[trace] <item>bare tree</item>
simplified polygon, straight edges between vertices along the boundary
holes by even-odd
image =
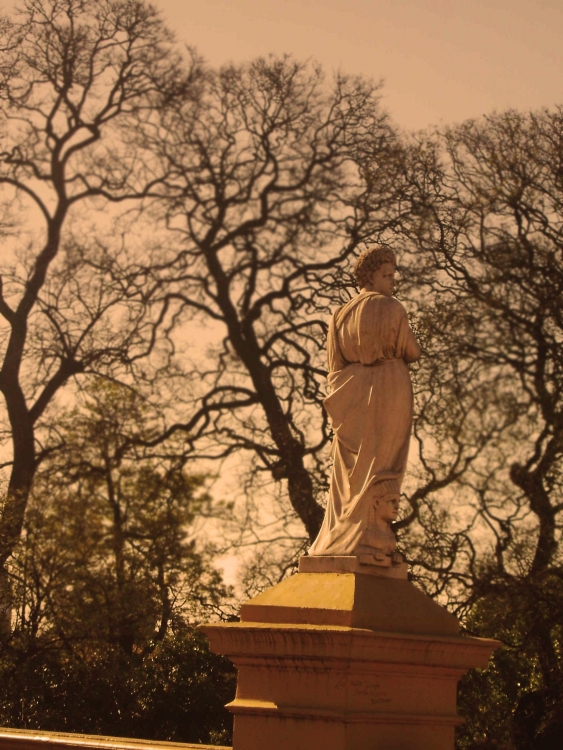
[[[120,263],[103,244],[103,222],[99,228],[101,243],[93,241],[92,226],[78,225],[81,206],[100,210],[107,202],[122,203],[147,196],[158,177],[142,154],[131,146],[128,132],[149,118],[155,107],[164,110],[176,99],[191,99],[197,90],[198,64],[185,68],[154,8],[141,2],[98,0],[26,0],[16,18],[3,20],[0,47],[0,113],[3,143],[0,155],[0,179],[7,231],[17,235],[7,249],[0,298],[3,358],[0,374],[0,388],[5,402],[13,451],[8,489],[0,520],[0,566],[5,564],[19,538],[27,501],[42,449],[36,450],[41,424],[57,393],[76,375],[87,372],[113,374],[150,350],[155,342],[147,332],[155,319],[147,309],[151,291],[143,290],[140,279],[115,273]],[[24,232],[16,222],[25,218],[28,231]]]
[[[410,297],[426,353],[418,369],[416,435],[419,442],[418,486],[410,493],[411,512],[401,525],[420,579],[430,591],[448,593],[450,604],[469,616],[467,623],[478,633],[502,636],[513,651],[498,661],[488,688],[504,675],[497,689],[504,693],[518,671],[508,718],[514,713],[511,735],[516,747],[532,747],[551,721],[560,721],[563,692],[563,674],[558,653],[563,595],[563,564],[561,544],[563,445],[563,322],[561,301],[563,290],[563,110],[557,109],[526,114],[510,111],[448,129],[413,147],[411,190],[418,218],[402,228],[410,237],[404,257],[409,282],[402,291]]]
[[[309,539],[316,537],[323,515],[318,495],[325,489],[328,427],[320,405],[325,389],[324,348],[328,315],[332,307],[349,296],[350,276],[346,267],[360,243],[396,225],[400,219],[402,147],[378,102],[378,86],[361,79],[338,76],[328,83],[320,69],[285,58],[272,58],[224,68],[212,77],[195,113],[192,105],[164,114],[151,136],[145,129],[143,145],[159,157],[167,174],[161,209],[178,248],[158,273],[169,284],[167,298],[175,312],[177,326],[207,326],[210,357],[183,369],[185,421],[177,421],[161,439],[182,429],[194,457],[221,458],[246,451],[253,475],[286,482],[293,513],[302,521]]]
[[[435,146],[442,151],[442,163],[434,162],[433,191],[418,194],[420,205],[426,204],[417,227],[417,249],[408,257],[413,303],[417,305],[417,319],[428,354],[418,374],[420,401],[418,427],[426,437],[429,458],[438,446],[441,466],[456,467],[447,482],[459,482],[477,502],[479,517],[495,538],[495,573],[507,575],[506,562],[514,553],[515,527],[521,521],[532,534],[525,564],[533,575],[554,565],[559,541],[556,516],[562,511],[560,478],[562,454],[563,385],[561,293],[563,289],[561,167],[562,150],[561,111],[527,115],[511,112],[447,130]],[[468,458],[460,463],[460,445]],[[416,297],[415,283],[424,291]]]

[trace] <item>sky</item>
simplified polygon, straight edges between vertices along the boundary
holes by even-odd
[[[328,71],[338,70],[385,81],[382,103],[397,124],[408,130],[453,123],[511,107],[523,110],[563,104],[563,0],[198,0],[154,0],[180,41],[194,46],[213,65],[247,60],[260,55],[289,53],[301,60],[314,58]]]
[[[338,70],[384,81],[382,103],[397,125],[409,131],[436,125],[452,124],[508,108],[526,110],[563,104],[563,0],[152,0],[180,42],[194,47],[213,65],[244,61],[261,55],[290,53],[298,60],[315,59],[329,72]],[[8,13],[20,2],[5,0],[0,5]]]

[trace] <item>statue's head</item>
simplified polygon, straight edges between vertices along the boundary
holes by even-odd
[[[353,273],[359,288],[361,289],[369,286],[375,272],[385,263],[391,263],[396,269],[396,258],[394,252],[390,249],[381,245],[373,245],[361,253],[357,259]]]

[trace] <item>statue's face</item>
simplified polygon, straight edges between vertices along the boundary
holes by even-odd
[[[389,297],[393,295],[394,289],[394,283],[396,268],[394,264],[390,262],[385,262],[374,271],[371,282],[371,290]]]
[[[399,504],[400,502],[398,497],[390,497],[386,498],[382,498],[378,500],[378,504],[377,513],[383,520],[389,523],[393,522],[398,518]]]

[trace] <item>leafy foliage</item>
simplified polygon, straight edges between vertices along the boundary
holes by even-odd
[[[145,457],[137,441],[151,429],[151,409],[129,389],[98,381],[92,384],[76,407],[61,415],[56,425],[60,446],[39,472],[26,518],[25,533],[10,566],[17,620],[9,641],[5,641],[0,666],[3,688],[1,702],[4,721],[8,725],[203,742],[228,739],[230,723],[223,705],[234,688],[234,671],[224,658],[210,655],[201,635],[190,625],[203,617],[226,616],[230,594],[212,564],[213,549],[198,548],[192,530],[199,515],[210,511],[212,500],[203,490],[204,478],[187,474],[176,454]]]
[[[473,634],[483,637],[495,637],[503,641],[504,647],[494,653],[487,670],[475,670],[462,680],[460,692],[460,711],[466,718],[466,724],[459,730],[459,748],[495,748],[509,750],[556,750],[560,745],[563,726],[563,674],[561,668],[561,645],[563,641],[563,586],[561,576],[550,574],[543,581],[524,579],[498,589],[498,593],[479,600],[465,624]]]
[[[169,632],[152,654],[141,662],[126,656],[122,650],[111,646],[91,648],[86,659],[59,651],[40,651],[23,660],[14,654],[12,659],[4,657],[1,662],[2,690],[0,694],[0,720],[3,726],[140,738],[170,741],[227,745],[231,743],[232,720],[224,705],[233,699],[236,681],[235,670],[226,658],[209,654],[205,637],[190,627],[180,627],[178,631]]]

